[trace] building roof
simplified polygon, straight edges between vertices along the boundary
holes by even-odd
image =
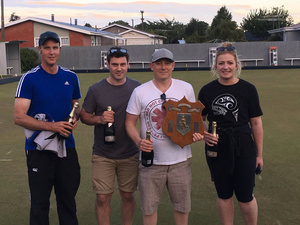
[[[110,25],[109,25],[102,28],[100,29],[103,31],[112,27],[119,27],[127,30],[124,31],[119,33],[121,35],[123,35],[130,32],[134,32],[145,35],[151,38],[163,39],[167,39],[167,37],[163,36],[150,33],[136,29],[135,29],[131,27],[126,26],[115,23]]]
[[[279,33],[286,32],[295,31],[299,31],[300,29],[300,23],[296,24],[286,27],[276,29],[272,30],[269,30],[268,33],[270,34]]]
[[[40,18],[32,17],[28,17],[8,23],[4,26],[5,28],[19,24],[24,22],[31,21],[55,27],[73,31],[88,35],[99,36],[105,37],[111,39],[123,39],[121,35],[109,32],[103,31],[99,29],[83,26],[76,24],[62,22]]]

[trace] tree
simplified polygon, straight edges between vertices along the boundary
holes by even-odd
[[[232,15],[231,14],[226,7],[227,6],[222,6],[224,7],[221,7],[217,13],[217,14],[214,18],[211,25],[211,28],[217,27],[222,20],[229,21],[233,20],[232,19]]]
[[[87,27],[92,28],[91,24],[87,23],[83,26]]]
[[[224,6],[220,8],[220,9],[217,13],[217,14],[214,18],[210,27],[207,31],[207,36],[208,40],[215,41],[213,40],[229,41],[233,42],[234,41],[243,41],[245,40],[243,31],[242,30],[238,28],[236,21],[232,21],[232,16],[231,14],[226,7],[227,6]]]
[[[198,19],[192,18],[191,19],[187,25],[185,27],[185,39],[187,43],[200,43],[205,41],[206,37],[206,30],[207,30],[209,26],[208,23],[207,23],[203,21],[199,21]]]
[[[183,38],[184,38],[185,25],[177,21],[173,18],[173,20],[168,20],[168,19],[151,22],[151,21],[144,22],[144,31],[154,34],[165,36],[167,37],[166,43],[168,44],[170,43],[174,43],[175,40],[179,40]],[[139,24],[134,27],[138,29],[142,30],[142,24]]]
[[[130,27],[129,23],[126,22],[122,20],[118,20],[118,21],[109,22],[109,24],[107,25],[117,24],[125,26]]]
[[[283,5],[282,7],[274,7],[270,10],[265,9],[261,9],[251,10],[247,17],[242,20],[241,26],[243,30],[249,32],[255,37],[261,40],[267,40],[268,36],[269,36],[268,31],[268,30],[277,29],[277,28],[289,26],[293,24],[293,18],[289,15],[288,10],[285,10]]]
[[[22,18],[14,13],[16,12],[13,12],[10,16],[9,22],[15,21],[20,19]]]
[[[28,71],[33,68],[37,66],[38,64],[37,59],[38,61],[38,55],[36,51],[26,48],[21,48],[20,52],[21,62],[21,71],[23,72]]]

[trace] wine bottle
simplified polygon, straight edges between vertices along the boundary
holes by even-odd
[[[212,157],[217,157],[217,145],[216,145],[209,147],[209,150],[207,150],[207,156]],[[217,131],[216,133],[217,127],[217,122],[213,121],[212,120],[212,124],[211,133],[216,137],[217,135]]]
[[[148,152],[142,151],[141,160],[142,158],[142,165],[146,167],[149,167],[153,165],[153,163],[154,153],[152,149],[151,152]],[[146,140],[147,140],[151,141],[150,140],[151,131],[149,130],[147,130],[146,133]]]
[[[107,144],[114,144],[115,142],[115,133],[114,124],[109,122],[105,124],[104,129],[104,143]],[[107,111],[112,111],[112,107],[110,106],[108,106],[107,109]]]
[[[79,106],[79,102],[75,102],[73,105],[73,107],[67,118],[64,120],[72,124],[74,124],[73,121],[75,116],[75,112],[76,110]],[[65,139],[69,137],[62,134],[59,134],[61,137]],[[70,131],[72,130],[68,129],[66,130]]]

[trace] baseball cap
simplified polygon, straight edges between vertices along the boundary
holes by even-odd
[[[47,31],[45,32],[40,35],[39,42],[39,46],[43,45],[44,42],[50,39],[51,39],[59,43],[60,43],[60,41],[59,37],[56,33],[49,31]]]
[[[163,48],[156,50],[152,55],[151,62],[154,62],[158,60],[163,58],[168,59],[172,61],[174,61],[172,52],[164,48]]]

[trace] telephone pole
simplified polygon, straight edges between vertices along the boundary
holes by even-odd
[[[3,42],[5,41],[4,28],[4,0],[1,0],[1,41]]]
[[[144,20],[143,15],[144,11],[143,10],[139,11],[141,12],[141,16],[142,26],[142,30],[144,30]]]

